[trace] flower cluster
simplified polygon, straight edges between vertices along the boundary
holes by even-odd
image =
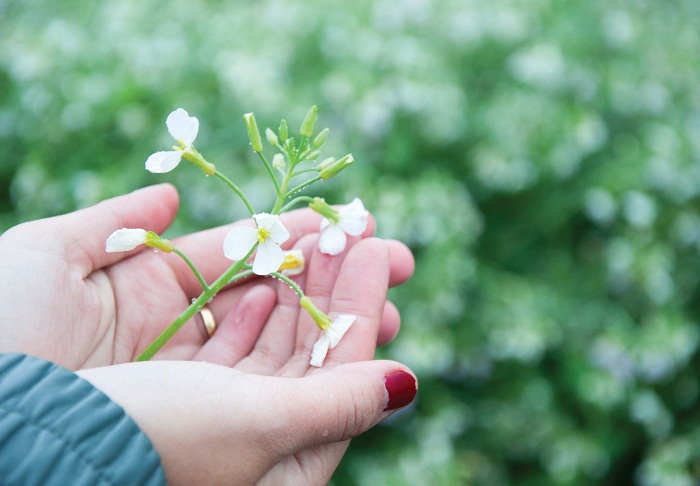
[[[333,319],[318,309],[300,287],[288,278],[304,271],[305,263],[303,252],[297,248],[286,252],[281,246],[290,239],[290,233],[285,227],[279,215],[303,202],[323,217],[319,229],[319,251],[332,256],[342,254],[347,245],[348,236],[361,236],[368,226],[369,213],[357,197],[350,204],[333,208],[323,198],[296,195],[312,183],[332,178],[355,161],[350,153],[337,160],[331,157],[315,164],[330,130],[324,129],[314,137],[317,112],[315,105],[308,112],[301,126],[299,141],[290,136],[286,120],[281,121],[277,133],[268,127],[265,132],[265,138],[276,151],[270,164],[263,153],[262,139],[253,113],[243,115],[252,150],[258,155],[271,178],[277,195],[274,205],[269,212],[256,212],[248,199],[236,184],[203,157],[194,145],[199,129],[199,120],[180,107],[171,113],[166,120],[167,130],[177,143],[171,150],[157,152],[148,157],[144,167],[152,173],[164,173],[175,169],[183,159],[201,168],[206,174],[218,177],[232,189],[245,205],[252,217],[253,225],[233,227],[226,235],[223,242],[223,255],[235,263],[213,283],[207,283],[192,261],[170,242],[150,230],[125,228],[115,231],[106,241],[106,252],[130,251],[141,245],[179,255],[188,265],[202,285],[202,294],[163,332],[169,337],[155,340],[139,358],[149,359],[179,327],[226,285],[252,274],[263,276],[271,275],[286,282],[300,296],[300,306],[307,310],[323,333],[313,348],[309,365],[321,367],[328,352],[338,344],[355,320],[353,315],[338,315]],[[290,183],[299,176],[313,172],[317,174],[294,186]]]

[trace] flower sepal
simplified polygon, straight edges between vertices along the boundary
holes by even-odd
[[[212,175],[216,173],[216,169],[215,165],[205,160],[204,158],[194,146],[190,146],[187,150],[185,150],[182,156],[187,161],[192,163],[203,170],[206,175]]]
[[[338,223],[340,219],[339,211],[336,210],[327,203],[326,203],[325,199],[318,197],[314,197],[312,202],[309,205],[310,208],[330,221],[334,223]]]

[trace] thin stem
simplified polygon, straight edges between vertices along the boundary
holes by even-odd
[[[214,174],[226,183],[241,199],[246,206],[251,215],[256,214],[252,206],[248,200],[239,188],[229,179],[218,170]]]
[[[287,192],[287,188],[290,181],[292,177],[292,171],[293,169],[290,162],[290,166],[286,174],[283,179],[277,198],[272,210],[271,209],[271,214],[275,215],[280,214],[280,210],[284,202],[289,196]]]
[[[190,268],[200,283],[202,287],[204,292],[208,291],[209,287],[203,277],[194,264],[183,252],[176,248],[173,248],[173,252],[179,255],[186,263]]]
[[[279,279],[287,284],[298,294],[300,298],[304,297],[305,295],[299,286],[295,282],[279,272],[273,272],[269,275]]]
[[[313,202],[313,198],[312,198],[308,196],[301,196],[292,200],[284,206],[281,208],[280,213],[283,213],[291,209],[291,207],[300,202],[309,202],[309,203]]]
[[[214,295],[231,281],[236,274],[242,269],[247,260],[259,245],[256,243],[247,255],[242,259],[236,262],[211,285],[208,291],[205,291],[172,322],[138,357],[135,361],[147,361],[151,359],[174,334],[197,312],[205,305],[209,302]]]
[[[230,284],[234,282],[250,276],[254,273],[250,270],[251,266],[249,265],[244,265],[244,268],[248,268],[248,270],[240,272],[235,275],[229,280],[228,284]]]
[[[276,191],[279,196],[280,193],[280,187],[278,182],[274,174],[273,168],[266,158],[262,152],[257,152],[258,155],[264,164],[268,172],[274,183]]]
[[[311,168],[304,169],[297,171],[292,174],[292,177],[295,177],[302,174],[310,172],[319,172],[319,169],[315,167],[309,167]]]
[[[314,183],[319,181],[322,179],[319,175],[305,182],[300,184],[294,188],[290,190],[284,195],[284,199],[286,199],[295,193]]]

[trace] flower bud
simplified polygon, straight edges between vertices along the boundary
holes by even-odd
[[[280,138],[283,142],[287,140],[289,137],[288,131],[288,127],[287,123],[285,119],[282,119],[280,123],[279,129],[278,133]]]
[[[320,171],[326,168],[336,161],[337,160],[333,157],[329,157],[325,159],[320,163],[319,163],[316,169]]]
[[[320,150],[315,150],[310,152],[305,156],[305,160],[313,160],[317,159],[321,152]]]
[[[243,118],[247,128],[248,134],[253,151],[258,153],[262,151],[262,143],[260,135],[255,118],[253,112],[245,114]]]
[[[351,164],[355,162],[352,154],[347,154],[347,155],[338,160],[327,165],[323,167],[319,166],[320,170],[319,175],[322,179],[326,180],[334,176]]]
[[[301,126],[300,131],[300,135],[303,137],[310,138],[313,134],[317,118],[317,105],[313,105],[309,110]]]
[[[272,163],[272,167],[275,169],[280,170],[284,170],[285,164],[285,160],[284,156],[280,153],[278,153],[273,156]]]
[[[315,148],[319,148],[324,144],[329,133],[329,129],[325,128],[317,135],[313,142],[313,145]]]
[[[277,135],[269,128],[267,128],[265,132],[265,133],[268,143],[274,147],[278,147],[279,145],[279,141]]]

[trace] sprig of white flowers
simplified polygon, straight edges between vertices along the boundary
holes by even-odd
[[[243,115],[252,149],[260,158],[273,182],[276,194],[275,202],[270,212],[256,212],[240,188],[203,157],[193,145],[199,130],[199,120],[180,107],[170,113],[166,120],[168,131],[177,143],[170,151],[159,151],[149,156],[144,167],[152,173],[164,173],[175,169],[183,158],[199,167],[208,175],[215,175],[224,182],[237,194],[251,214],[254,226],[237,226],[229,231],[223,240],[223,254],[235,262],[215,282],[208,284],[191,260],[168,240],[151,231],[135,228],[118,229],[107,238],[106,252],[130,251],[142,245],[169,253],[175,253],[184,259],[202,285],[202,293],[142,354],[137,360],[149,360],[174,334],[186,322],[225,286],[252,273],[262,276],[272,275],[287,282],[300,297],[300,305],[307,310],[323,333],[313,348],[310,365],[322,366],[328,352],[338,344],[355,320],[353,315],[339,315],[332,319],[318,309],[300,287],[288,278],[303,272],[305,265],[303,253],[299,250],[284,251],[281,247],[291,236],[278,216],[302,202],[323,216],[319,231],[319,251],[329,255],[339,255],[346,249],[348,235],[359,236],[365,232],[368,223],[369,213],[357,197],[350,204],[336,208],[326,203],[324,199],[295,195],[313,183],[333,177],[353,163],[353,157],[350,153],[339,159],[329,158],[320,163],[315,163],[330,131],[326,127],[313,138],[317,117],[317,107],[312,106],[301,124],[299,140],[290,136],[286,119],[281,121],[277,133],[268,127],[265,132],[265,138],[276,151],[271,165],[263,153],[262,139],[253,113]],[[303,175],[307,175],[303,181],[293,186],[292,181]],[[316,176],[308,177],[309,172],[316,172]],[[309,168],[306,163],[316,164]],[[252,265],[247,263],[252,256]]]

